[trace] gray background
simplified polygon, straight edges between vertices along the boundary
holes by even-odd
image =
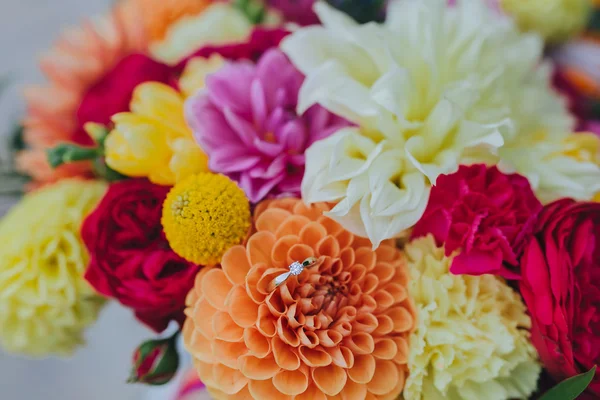
[[[150,392],[144,387],[123,383],[128,375],[132,351],[141,340],[153,336],[150,332],[134,321],[130,312],[113,303],[103,311],[97,324],[87,334],[88,344],[68,360],[51,359],[31,360],[5,354],[0,349],[0,400],[107,400],[170,399],[159,390]],[[69,25],[78,24],[84,17],[107,11],[111,0],[0,0],[0,76],[10,72],[14,83],[9,92],[0,97],[0,133],[7,133],[23,111],[23,102],[19,94],[24,83],[43,82],[42,76],[36,67],[37,54],[52,45],[61,29]],[[0,195],[0,216],[15,199]],[[0,147],[0,157],[6,157],[6,146],[2,140]]]

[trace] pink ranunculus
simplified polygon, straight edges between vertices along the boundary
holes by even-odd
[[[586,371],[600,364],[600,203],[579,203],[569,199],[563,199],[547,205],[539,215],[534,237],[527,246],[521,261],[522,279],[520,283],[520,289],[532,319],[532,340],[546,369],[555,379],[560,381]],[[598,399],[600,395],[600,371],[598,371],[587,391],[580,399]]]
[[[194,136],[209,158],[209,167],[212,171],[224,174],[237,182],[252,202],[256,203],[268,196],[291,195],[298,196],[304,172],[305,160],[304,152],[313,143],[330,135],[348,123],[319,106],[314,106],[301,115],[297,115],[296,110],[299,90],[304,78],[281,51],[273,49],[265,53],[256,64],[244,61],[229,64],[206,78],[206,88],[186,102],[185,110],[188,123],[194,132]]]
[[[455,274],[469,274],[473,275],[494,274],[510,279],[518,279],[520,275],[517,269],[518,259],[531,235],[536,217],[542,206],[533,193],[527,179],[517,174],[505,175],[496,168],[479,164],[470,166],[461,166],[457,172],[449,175],[441,175],[432,189],[428,205],[424,214],[413,230],[413,238],[431,233],[439,244],[443,243],[448,256],[459,249],[459,254],[454,258],[450,271]]]

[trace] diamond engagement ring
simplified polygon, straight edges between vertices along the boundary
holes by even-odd
[[[272,280],[269,285],[269,291],[272,291],[276,288],[282,284],[291,276],[297,276],[301,274],[304,270],[306,268],[313,266],[318,260],[314,257],[310,257],[301,262],[295,261],[289,265],[289,272],[284,273],[279,275]]]

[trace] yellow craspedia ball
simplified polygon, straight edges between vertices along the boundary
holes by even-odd
[[[519,28],[524,31],[532,31],[538,33],[547,41],[551,43],[563,42],[579,32],[584,28],[588,20],[592,8],[590,0],[500,0],[501,7],[508,14],[514,17]]]
[[[530,340],[531,320],[519,295],[507,285],[505,281],[492,275],[473,276],[452,274],[448,271],[453,258],[444,256],[444,248],[437,247],[433,237],[427,236],[412,241],[404,248],[410,273],[409,293],[418,311],[418,324],[409,341],[408,361],[409,373],[403,394],[405,400],[442,400],[485,399],[493,400],[526,399],[535,391],[541,368],[537,360],[537,354]]]
[[[166,237],[173,250],[182,257],[191,262],[202,265],[213,265],[219,263],[223,254],[231,247],[242,242],[246,236],[250,227],[250,204],[243,191],[230,179],[220,174],[202,173],[190,177],[175,185],[168,194],[163,206],[162,222]]]
[[[83,330],[96,320],[103,301],[88,284],[83,277],[88,264],[88,255],[79,233],[83,219],[92,211],[105,192],[106,185],[100,182],[67,180],[27,195],[0,222],[0,342],[6,350],[36,356],[53,354],[67,355],[83,342]]]

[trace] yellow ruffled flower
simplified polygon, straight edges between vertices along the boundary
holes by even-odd
[[[125,175],[133,177],[148,177],[154,184],[171,185],[193,174],[208,170],[208,159],[201,149],[195,142],[184,118],[184,97],[170,86],[155,82],[148,82],[136,86],[130,106],[131,112],[117,114],[112,117],[115,127],[106,140],[106,162],[111,168]]]
[[[507,171],[515,170],[529,179],[536,195],[542,202],[547,203],[565,197],[569,197],[584,201],[592,200],[600,190],[600,138],[592,133],[571,133],[564,136],[554,136],[541,132],[536,135],[521,137],[509,145],[501,148],[499,153]]]
[[[67,180],[28,195],[4,217],[0,224],[0,315],[0,341],[6,350],[36,356],[52,354],[67,355],[83,342],[83,330],[95,321],[103,301],[82,277],[88,265],[88,255],[79,234],[80,226],[86,215],[91,212],[105,192],[105,184],[100,182]]]
[[[409,292],[418,310],[418,326],[410,338],[409,363],[409,376],[405,384],[404,396],[405,400],[473,400],[484,399],[488,400],[527,399],[535,389],[541,368],[536,359],[536,352],[529,339],[530,319],[520,298],[503,280],[491,275],[476,276],[462,275],[452,275],[448,270],[452,259],[444,256],[444,249],[437,247],[432,236],[411,241],[405,248],[411,277]]]
[[[185,97],[190,97],[205,86],[205,80],[207,76],[221,68],[224,64],[224,60],[219,54],[213,54],[210,58],[196,57],[192,58],[187,64],[179,80],[179,86]]]
[[[206,173],[191,176],[173,187],[167,196],[163,205],[162,223],[166,237],[172,249],[179,255],[189,261],[202,265],[213,265],[219,263],[222,256],[229,248],[242,242],[248,232],[250,225],[250,209],[249,202],[244,193],[233,181],[222,175]]]
[[[501,0],[500,3],[503,10],[510,15],[514,17],[520,29],[524,31],[532,31],[538,33],[548,41],[552,43],[563,42],[581,31],[585,26],[589,18],[592,7],[590,0]]]
[[[243,41],[249,36],[253,26],[249,19],[237,8],[227,3],[216,2],[197,14],[185,16],[174,23],[168,28],[162,40],[151,43],[150,50],[154,58],[163,62],[172,64],[177,62],[197,49],[205,45],[215,45]]]

